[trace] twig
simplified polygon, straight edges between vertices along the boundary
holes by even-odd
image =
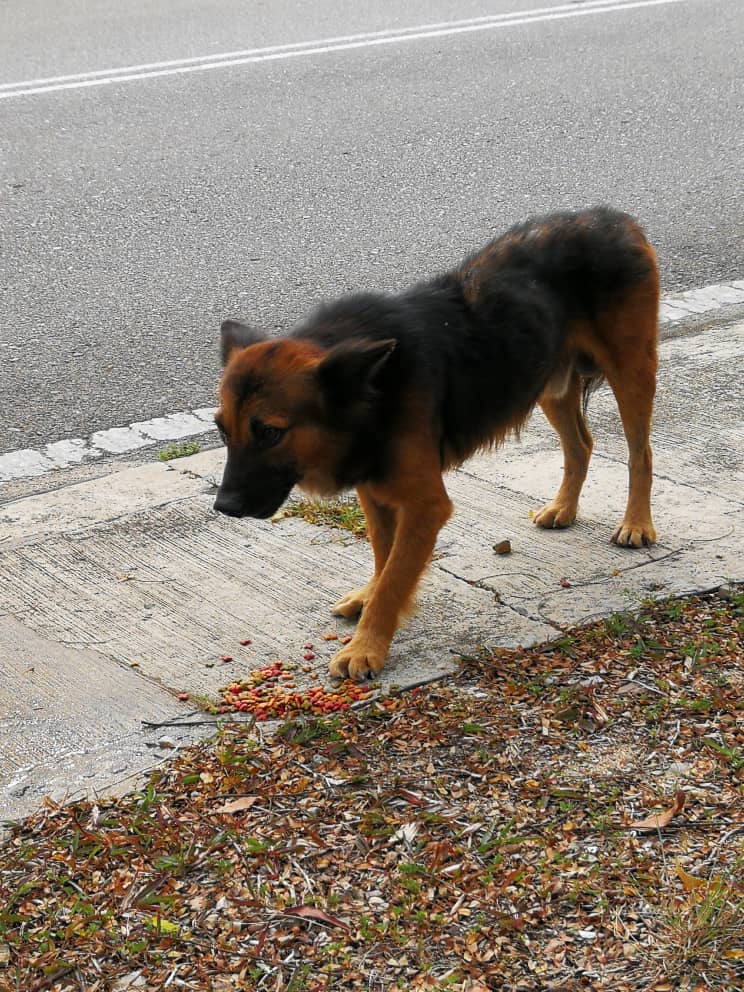
[[[716,859],[720,851],[727,842],[738,833],[744,832],[744,824],[740,824],[725,833],[714,847],[711,853],[703,863],[703,864],[708,865],[712,864]]]
[[[441,681],[447,677],[450,673],[442,673],[442,674],[425,678],[403,686],[390,686],[386,692],[379,690],[365,699],[358,700],[349,704],[349,710],[356,711],[368,707],[383,698],[391,698],[399,696],[408,691]]]
[[[219,722],[219,718],[188,721],[170,721],[156,722],[144,720],[140,721],[143,726],[152,729],[158,729],[168,727],[186,727],[204,725],[216,726]]]
[[[647,691],[663,696],[667,695],[667,693],[654,687],[648,685],[637,680],[629,678],[627,678],[620,680],[630,684],[637,685]]]

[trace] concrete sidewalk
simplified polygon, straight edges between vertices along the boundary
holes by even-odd
[[[62,472],[55,490],[16,498],[0,507],[0,820],[28,813],[45,794],[59,799],[135,783],[138,773],[170,754],[157,746],[164,733],[181,745],[213,732],[213,726],[176,692],[216,697],[221,686],[276,658],[297,662],[307,641],[314,644],[321,681],[336,644],[322,641],[323,632],[346,633],[352,625],[330,616],[329,605],[369,576],[372,556],[367,545],[346,533],[288,518],[275,523],[225,518],[212,513],[213,483],[221,471],[223,452],[217,449],[165,464],[108,465],[108,474],[70,484]],[[606,386],[591,399],[589,419],[596,446],[576,526],[566,532],[537,530],[528,515],[552,495],[562,472],[557,440],[538,411],[520,442],[475,459],[447,478],[456,513],[440,536],[434,561],[420,590],[418,613],[397,634],[382,682],[403,685],[451,671],[457,654],[491,646],[535,643],[555,635],[557,625],[576,623],[634,605],[644,596],[680,593],[744,579],[744,444],[742,368],[744,321],[679,326],[662,344],[658,393],[652,439],[655,465],[654,515],[660,543],[651,550],[619,550],[607,540],[623,510],[627,488],[626,449],[614,402]],[[509,538],[513,553],[497,557],[492,545]],[[146,727],[175,721],[194,726]]]

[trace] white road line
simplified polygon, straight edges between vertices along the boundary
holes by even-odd
[[[107,455],[127,453],[163,442],[203,436],[214,432],[216,428],[212,422],[214,408],[200,408],[96,432],[86,439],[79,438],[51,443],[40,449],[20,449],[0,456],[0,495],[4,482],[40,476]],[[663,329],[704,314],[712,315],[731,306],[744,305],[744,278],[723,284],[717,284],[663,297],[660,309],[660,324]]]
[[[580,6],[572,3],[502,14],[338,37],[159,62],[150,63],[0,84],[0,100],[75,89],[87,88],[146,79],[206,71],[271,61],[443,37],[466,33],[480,32],[541,22],[665,5],[692,2],[692,0],[588,0]]]

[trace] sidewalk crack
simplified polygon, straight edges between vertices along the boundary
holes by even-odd
[[[552,621],[541,616],[531,614],[527,608],[518,606],[505,600],[500,593],[485,583],[488,577],[474,580],[467,579],[453,570],[446,568],[441,559],[433,562],[434,566],[447,575],[468,586],[488,593],[496,604],[516,614],[524,619],[548,625],[558,630],[562,629]]]

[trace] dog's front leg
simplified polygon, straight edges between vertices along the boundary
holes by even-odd
[[[392,547],[380,575],[367,586],[368,594],[362,615],[352,640],[334,656],[329,665],[330,674],[337,678],[349,677],[356,680],[377,674],[381,669],[401,616],[412,601],[419,580],[431,557],[438,533],[451,514],[452,507],[438,472],[434,484],[427,485],[428,480],[419,478],[409,492],[417,494],[394,505],[395,527]],[[376,501],[383,504],[386,494],[380,493]]]
[[[395,531],[395,512],[391,507],[380,504],[366,486],[359,486],[357,490],[359,501],[364,513],[369,540],[374,556],[374,573],[371,579],[362,587],[347,594],[334,605],[331,612],[335,615],[353,619],[359,616],[371,596],[388,559],[393,543]]]

